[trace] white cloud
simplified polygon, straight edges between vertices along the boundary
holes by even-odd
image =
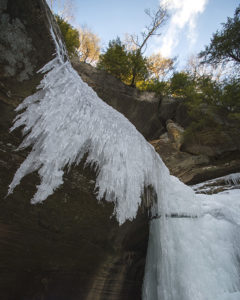
[[[161,39],[162,43],[161,44],[160,50],[163,55],[168,57],[172,55],[174,48],[178,45],[180,36],[184,31],[190,43],[193,44],[196,40],[196,20],[198,15],[204,12],[205,8],[207,4],[208,0],[163,0],[160,4],[167,4],[170,14],[170,19],[168,28],[165,34]]]

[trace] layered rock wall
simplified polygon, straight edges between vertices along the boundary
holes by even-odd
[[[22,140],[20,131],[9,133],[9,129],[15,116],[14,108],[26,97],[34,92],[42,76],[36,72],[54,57],[55,49],[49,30],[49,23],[59,37],[58,28],[46,3],[42,0],[0,0],[0,165],[0,300],[7,300],[41,300],[75,300],[140,299],[148,237],[148,217],[144,210],[140,210],[136,219],[132,222],[127,222],[120,227],[113,215],[113,205],[105,202],[98,203],[95,196],[94,187],[95,175],[92,171],[81,166],[74,168],[65,177],[63,186],[42,204],[31,205],[30,200],[35,192],[39,179],[36,173],[27,176],[10,196],[6,198],[8,187],[14,174],[28,153],[27,151],[15,151]]]

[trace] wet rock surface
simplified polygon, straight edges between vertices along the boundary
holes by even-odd
[[[28,175],[14,193],[6,198],[7,187],[16,169],[24,159],[26,153],[15,153],[16,146],[11,143],[18,141],[10,139],[0,143],[0,174],[1,182],[0,195],[1,199],[0,206],[0,260],[1,264],[0,281],[0,299],[118,299],[140,299],[148,235],[148,223],[146,214],[140,211],[138,217],[132,222],[127,222],[120,227],[112,215],[113,211],[113,205],[105,202],[98,203],[95,197],[94,188],[95,175],[88,169],[75,168],[65,177],[63,186],[50,197],[43,204],[31,205],[30,200],[36,190],[39,179],[36,174]]]
[[[27,96],[33,93],[40,81],[41,76],[35,72],[49,61],[53,56],[55,49],[49,33],[49,19],[56,33],[58,29],[44,0],[30,1],[17,1],[9,0],[0,2],[1,35],[0,64],[0,220],[0,299],[5,300],[65,300],[86,299],[90,300],[103,299],[140,299],[148,237],[148,217],[144,209],[140,209],[137,218],[132,222],[127,222],[120,227],[113,215],[113,205],[104,201],[98,204],[94,190],[95,174],[89,169],[85,169],[81,166],[76,167],[64,176],[64,184],[50,197],[43,204],[31,205],[30,200],[35,192],[39,179],[37,174],[28,174],[11,196],[6,197],[8,187],[16,171],[29,151],[15,151],[22,139],[20,130],[10,134],[9,129],[15,116],[14,108]],[[15,45],[11,45],[11,38],[18,39]],[[10,33],[3,32],[2,28]]]
[[[223,176],[232,173],[240,171],[240,155],[239,151],[231,151],[231,148],[227,149],[227,145],[224,146],[227,151],[224,151],[213,157],[206,151],[200,151],[193,153],[186,152],[182,150],[184,143],[183,137],[184,131],[182,127],[170,120],[167,123],[167,132],[159,137],[161,138],[150,142],[159,154],[169,169],[171,174],[178,177],[182,181],[187,184],[196,184],[211,179]],[[219,143],[215,142],[214,149],[217,149]],[[196,149],[201,148],[200,144],[195,144]]]
[[[15,106],[20,103],[23,99],[34,91],[42,76],[36,72],[52,59],[55,49],[49,30],[49,22],[52,22],[53,30],[59,34],[59,30],[54,21],[51,13],[44,0],[33,1],[29,0],[24,1],[18,0],[1,0],[0,3],[0,87],[0,99],[8,103],[10,102]]]
[[[158,138],[164,130],[164,128],[158,114],[160,101],[160,98],[153,93],[147,92],[142,92],[126,85],[116,78],[104,71],[95,68],[88,64],[82,63],[75,59],[73,59],[72,64],[85,82],[92,87],[99,97],[111,106],[123,114],[130,122],[134,124],[138,131],[148,140]]]
[[[229,127],[228,129],[227,127],[223,129],[207,128],[199,132],[196,132],[192,137],[185,140],[183,145],[182,150],[189,153],[197,155],[200,154],[204,154],[210,157],[219,157],[227,153],[234,152],[240,152],[240,141],[239,137],[240,133],[240,130],[235,127]]]
[[[196,193],[209,194],[214,194],[222,192],[227,192],[234,189],[239,189],[240,187],[240,181],[239,179],[240,173],[234,173],[226,176],[221,177],[217,178],[207,181],[194,185],[192,187]]]
[[[37,174],[27,175],[11,196],[6,197],[7,189],[15,172],[28,153],[27,151],[15,151],[22,139],[20,130],[9,134],[9,129],[15,116],[14,108],[26,97],[34,92],[42,76],[36,72],[52,58],[55,51],[49,32],[49,19],[54,30],[59,33],[50,11],[43,0],[30,1],[10,0],[0,0],[0,7],[0,130],[0,295],[1,300],[75,300],[141,299],[141,291],[148,238],[148,217],[145,209],[140,208],[137,218],[132,222],[127,222],[120,227],[113,216],[113,205],[104,201],[97,203],[94,189],[95,173],[78,165],[65,175],[64,184],[50,197],[43,204],[31,205],[30,200],[36,190],[36,185],[40,182]],[[177,176],[185,183],[193,184],[235,172],[240,171],[240,159],[238,142],[228,144],[226,139],[219,147],[218,138],[212,138],[209,129],[209,139],[202,138],[201,144],[191,140],[184,144],[182,128],[189,124],[186,108],[180,100],[168,99],[160,99],[151,93],[142,93],[125,85],[107,73],[99,71],[88,65],[74,62],[73,65],[83,78],[98,94],[105,101],[124,114],[147,139],[156,139],[151,142],[173,174]],[[201,147],[208,140],[212,152]],[[237,135],[229,132],[230,139],[234,141]],[[171,118],[174,122],[166,122]],[[221,151],[215,150],[221,146]]]

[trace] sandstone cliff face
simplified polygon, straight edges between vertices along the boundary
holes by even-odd
[[[104,71],[98,70],[90,65],[82,63],[75,59],[71,60],[73,66],[77,71],[85,82],[94,89],[98,96],[111,106],[120,112],[133,123],[140,133],[148,140],[157,139],[164,130],[163,126],[158,114],[159,109],[160,99],[154,93],[137,91],[139,90],[128,86],[124,84],[118,79]]]
[[[49,21],[51,22],[53,18],[49,10],[44,1],[33,1],[27,0],[23,2],[19,0],[13,1],[1,0],[0,5],[0,71],[1,93],[1,100],[16,105],[20,102],[35,89],[41,77],[37,72],[42,67],[51,59],[55,49],[54,44],[50,36],[49,27]],[[58,28],[53,22],[53,30],[59,34]]]
[[[166,120],[166,132],[160,136],[160,138],[151,142],[155,149],[160,155],[172,174],[176,176],[182,181],[187,184],[194,184],[226,175],[230,173],[239,172],[240,168],[240,153],[237,149],[237,143],[235,143],[235,147],[233,149],[232,144],[231,137],[238,136],[235,132],[229,134],[227,142],[219,138],[226,133],[224,132],[217,132],[215,135],[215,128],[208,128],[208,139],[204,140],[201,142],[195,140],[197,136],[201,135],[202,133],[197,132],[195,138],[190,139],[186,142],[184,138],[185,131],[183,127],[171,120]],[[187,145],[191,145],[195,148],[195,153],[190,151],[184,151],[186,146]],[[211,145],[208,145],[210,139]]]
[[[73,60],[73,65],[84,81],[88,83],[104,101],[124,114],[151,143],[160,155],[172,174],[178,177],[185,183],[192,184],[213,178],[222,176],[240,170],[240,147],[239,130],[232,124],[223,130],[218,130],[214,127],[208,127],[203,131],[198,131],[192,136],[185,138],[184,133],[186,127],[190,124],[191,120],[187,112],[187,108],[184,103],[183,99],[175,99],[171,97],[165,97],[161,99],[157,99],[152,93],[142,93],[132,88],[125,85],[112,76],[89,65]],[[224,119],[217,115],[219,122],[225,122]]]
[[[32,206],[29,202],[36,189],[39,179],[36,174],[29,174],[12,195],[6,198],[7,188],[15,172],[27,154],[27,151],[15,152],[21,140],[20,132],[8,133],[15,115],[14,108],[27,96],[33,93],[42,76],[35,72],[50,60],[55,51],[49,32],[49,19],[54,30],[59,33],[52,16],[44,0],[31,1],[9,0],[0,0],[0,181],[0,269],[0,299],[7,300],[53,300],[70,300],[85,299],[90,300],[141,299],[141,290],[148,237],[148,218],[144,209],[140,209],[137,218],[132,222],[128,222],[120,227],[112,215],[114,206],[105,202],[99,204],[95,199],[94,188],[95,175],[90,169],[74,168],[65,177],[63,186],[43,204]],[[219,143],[218,137],[213,138],[213,130],[209,128],[208,139],[199,138],[197,142],[191,139],[184,143],[182,136],[184,128],[189,124],[189,118],[183,103],[179,100],[167,98],[161,100],[151,93],[142,93],[125,85],[105,72],[99,71],[90,66],[74,61],[73,65],[83,78],[98,94],[102,99],[125,115],[147,139],[155,139],[152,143],[172,173],[188,184],[192,184],[240,170],[239,138],[235,144],[236,134],[229,135]]]
[[[30,202],[40,178],[35,174],[28,175],[12,195],[6,198],[7,190],[15,172],[28,153],[24,151],[19,152],[15,151],[21,140],[20,132],[9,133],[12,121],[15,116],[14,108],[27,96],[31,94],[39,83],[41,76],[35,72],[51,59],[55,51],[49,32],[49,19],[56,33],[58,31],[51,14],[44,0],[31,1],[5,0],[0,2],[0,133],[0,243],[0,299],[5,300],[21,299],[30,300],[48,300],[52,299],[65,300],[86,299],[90,300],[103,299],[140,299],[148,237],[148,218],[144,210],[140,210],[136,219],[132,222],[127,222],[120,227],[112,215],[114,206],[109,203],[98,203],[95,197],[94,188],[95,174],[88,169],[82,167],[74,168],[65,177],[63,186],[43,204],[31,205]]]

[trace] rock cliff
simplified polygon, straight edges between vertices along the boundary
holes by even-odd
[[[0,244],[0,299],[5,300],[48,300],[52,299],[65,300],[85,299],[90,300],[141,299],[141,291],[148,238],[148,217],[145,209],[141,208],[136,219],[132,222],[127,222],[120,227],[113,216],[113,206],[109,203],[98,203],[95,198],[94,189],[95,174],[89,169],[85,169],[81,166],[73,168],[64,178],[64,184],[44,204],[31,205],[30,200],[39,181],[37,174],[28,175],[12,195],[6,198],[7,188],[15,172],[28,153],[27,151],[15,152],[22,138],[20,132],[8,133],[15,115],[14,108],[27,96],[34,92],[42,76],[36,72],[53,57],[55,50],[49,31],[49,21],[58,36],[61,36],[51,13],[44,0],[24,0],[0,0],[0,181]],[[167,98],[161,99],[153,94],[140,92],[125,85],[109,74],[74,60],[73,65],[82,77],[98,94],[102,99],[126,116],[153,145],[173,174],[186,183],[192,184],[240,170],[239,135],[235,131],[220,133],[209,128],[203,136],[197,135],[197,139],[183,140],[184,131],[190,120],[185,107],[180,99]]]
[[[35,73],[53,57],[55,49],[49,33],[49,23],[60,37],[60,34],[51,13],[44,0],[27,0],[23,2],[19,0],[0,0],[0,161],[0,244],[0,299],[5,300],[21,299],[30,300],[36,299],[47,300],[54,299],[63,300],[86,299],[90,300],[103,299],[140,299],[148,237],[148,216],[143,209],[139,210],[137,218],[132,222],[127,222],[120,227],[113,216],[113,206],[109,202],[98,203],[95,196],[94,189],[95,174],[90,169],[85,169],[81,166],[74,168],[65,176],[63,186],[43,204],[31,205],[30,201],[39,181],[37,174],[28,175],[12,195],[6,198],[7,190],[15,172],[28,153],[27,151],[16,152],[16,148],[20,143],[22,138],[20,132],[8,133],[15,115],[14,108],[27,96],[33,93],[40,81],[41,75]]]
[[[72,59],[72,65],[78,72],[84,81],[88,83],[88,85],[92,87],[101,99],[120,112],[133,123],[138,130],[147,140],[157,139],[164,130],[158,114],[160,99],[154,93],[146,92],[142,92],[136,89],[126,85],[116,78],[104,71],[95,68],[88,64],[80,62],[76,59]]]
[[[240,169],[240,132],[234,124],[229,124],[222,130],[218,130],[214,127],[206,127],[204,131],[195,132],[192,136],[185,137],[184,133],[186,127],[190,124],[191,120],[189,116],[185,105],[183,99],[177,99],[170,97],[166,97],[160,98],[151,93],[141,92],[125,85],[119,80],[110,75],[104,71],[98,70],[90,65],[73,60],[73,66],[81,76],[97,93],[103,100],[125,115],[136,127],[154,147],[170,170],[172,174],[178,177],[184,182],[188,184],[193,184],[217,177],[223,176],[232,172],[238,172]],[[219,115],[212,116],[223,124],[225,122],[224,118]]]

